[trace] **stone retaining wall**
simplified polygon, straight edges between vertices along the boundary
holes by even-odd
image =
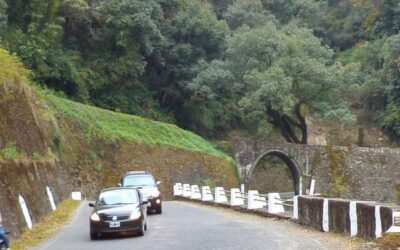
[[[299,196],[298,199],[299,222],[304,225],[312,227],[322,231],[323,226],[323,198],[307,196]],[[349,213],[350,200],[334,199],[329,199],[328,202],[329,226],[329,231],[350,234],[351,229],[350,228],[351,225]],[[376,222],[375,209],[378,204],[374,203],[357,202],[356,208],[357,214],[357,236],[366,239],[372,239],[376,238]],[[380,206],[379,211],[381,222],[382,234],[392,226],[393,219],[392,210],[390,207]]]

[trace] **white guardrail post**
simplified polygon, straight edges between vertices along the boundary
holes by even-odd
[[[187,197],[189,197],[190,199],[191,195],[191,188],[190,184],[183,184],[183,192],[182,196]]]
[[[182,196],[183,194],[183,187],[181,183],[176,183],[173,188],[173,192],[174,196]]]
[[[297,195],[293,197],[293,219],[297,219],[299,218],[298,213],[298,197]]]
[[[214,199],[213,195],[212,194],[211,190],[209,186],[202,186],[202,201],[213,201]]]
[[[189,198],[193,199],[197,199],[199,200],[201,199],[201,195],[200,190],[198,186],[199,185],[192,185],[191,188],[191,197]]]
[[[26,222],[29,229],[32,229],[32,221],[30,216],[29,211],[25,202],[24,198],[20,195],[19,196],[19,201],[24,217]]]
[[[259,196],[259,194],[257,190],[249,190],[248,193],[248,198],[247,209],[251,210],[256,209],[262,208],[266,205],[266,201],[265,197],[264,197]]]
[[[358,230],[357,213],[357,202],[353,201],[352,200],[349,204],[349,209],[350,227],[350,234],[351,236],[355,236],[358,234]]]
[[[280,197],[279,193],[268,193],[268,213],[276,214],[279,213],[284,213],[285,211],[281,199],[280,201]]]
[[[233,206],[240,206],[244,205],[244,200],[243,196],[242,196],[239,188],[232,188],[231,191],[231,196],[230,205]]]
[[[323,199],[323,210],[322,227],[324,232],[329,232],[329,200],[327,199]]]
[[[47,185],[46,190],[50,203],[50,205],[53,211],[56,210],[56,206],[55,204],[53,195],[50,188]]]
[[[375,237],[378,238],[382,237],[382,225],[380,211],[380,205],[376,205],[375,208]]]
[[[215,202],[218,203],[224,203],[228,202],[227,197],[226,195],[223,187],[216,187],[215,190]]]
[[[392,225],[388,230],[387,232],[400,233],[400,212],[396,211],[397,212],[393,212],[393,220]]]
[[[78,191],[75,191],[71,193],[71,196],[72,200],[82,200],[82,193]]]

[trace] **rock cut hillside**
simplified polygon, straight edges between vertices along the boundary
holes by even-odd
[[[25,70],[17,59],[4,50],[0,49],[0,189],[1,212],[6,219],[5,226],[17,236],[26,226],[18,200],[19,195],[24,197],[34,224],[38,222],[52,210],[46,194],[46,186],[52,189],[58,202],[68,197],[71,191],[80,190],[89,198],[93,198],[100,189],[116,185],[121,175],[128,170],[150,170],[158,180],[162,181],[162,191],[165,198],[169,199],[173,183],[184,181],[194,183],[209,182],[226,186],[236,186],[238,182],[233,160],[216,149],[204,139],[190,132],[180,129],[174,125],[157,122],[142,118],[104,110],[66,100],[38,87],[32,87],[29,82],[29,72]]]

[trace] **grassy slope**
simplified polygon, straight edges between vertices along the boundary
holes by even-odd
[[[64,115],[77,120],[83,124],[86,130],[87,140],[90,140],[93,136],[111,140],[120,138],[120,139],[153,145],[160,145],[174,147],[186,150],[206,153],[232,161],[232,159],[220,151],[214,148],[210,143],[194,133],[181,129],[174,125],[155,121],[135,116],[118,113],[105,110],[91,106],[78,103],[59,97],[49,91],[34,87],[36,91],[51,107],[54,113],[59,116]],[[30,72],[25,69],[17,57],[12,55],[4,49],[0,48],[0,83],[5,82],[11,82],[32,88],[29,80]]]
[[[47,93],[43,95],[56,115],[64,115],[77,120],[84,124],[86,128],[86,133],[88,141],[93,136],[112,140],[117,138],[153,145],[158,145],[169,146],[191,151],[202,152],[211,154],[215,156],[230,159],[228,156],[214,148],[210,143],[194,133],[178,128],[177,126],[143,118],[136,116],[118,113],[82,104],[58,97],[52,94]]]

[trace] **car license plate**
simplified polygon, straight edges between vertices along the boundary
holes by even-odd
[[[110,229],[111,228],[121,227],[120,226],[120,222],[118,221],[114,221],[116,222],[109,222]]]

